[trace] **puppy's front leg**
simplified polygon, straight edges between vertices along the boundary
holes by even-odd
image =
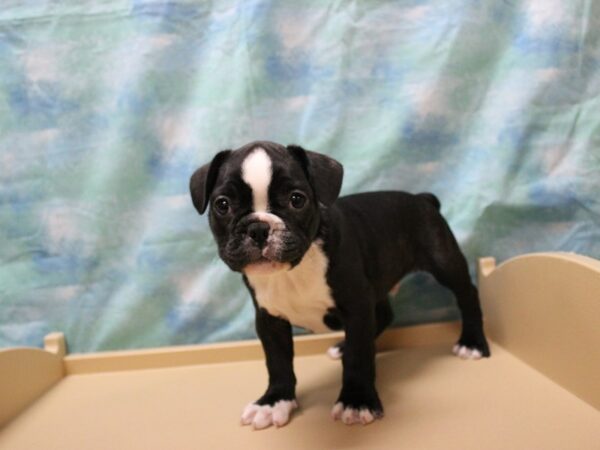
[[[375,345],[376,327],[374,305],[364,298],[360,305],[356,305],[353,309],[345,318],[345,347],[342,358],[343,370],[343,383],[341,392],[335,405],[332,410],[332,417],[336,420],[341,420],[346,424],[351,425],[357,423],[368,424],[383,416],[383,408],[375,387]]]
[[[242,414],[242,425],[248,425],[252,424],[255,429],[261,429],[266,428],[273,424],[279,427],[285,425],[289,420],[291,412],[297,408],[295,393],[296,379],[293,369],[293,345],[291,324],[287,321],[271,315],[263,308],[256,308],[256,329],[264,350],[269,377],[269,385],[264,395],[256,401],[246,406]]]

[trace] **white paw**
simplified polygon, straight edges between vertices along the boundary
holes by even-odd
[[[242,425],[251,425],[257,430],[266,428],[272,425],[279,427],[283,426],[290,421],[289,420],[291,412],[298,407],[296,400],[282,400],[277,402],[273,406],[267,405],[258,405],[254,403],[250,403],[245,407],[241,417],[241,421]]]
[[[482,358],[482,354],[479,350],[475,349],[471,349],[467,347],[456,344],[453,348],[453,353],[462,359],[469,359],[476,360]]]
[[[372,414],[371,411],[365,408],[363,409],[344,408],[343,404],[339,402],[334,405],[334,406],[331,412],[331,415],[334,420],[341,420],[344,424],[348,425],[361,424],[365,425],[369,424],[374,421],[377,417]]]
[[[327,354],[330,358],[334,360],[338,360],[342,358],[342,352],[338,346],[332,346],[327,350]]]

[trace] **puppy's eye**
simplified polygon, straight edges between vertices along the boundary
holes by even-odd
[[[228,213],[230,208],[229,201],[226,197],[222,196],[220,196],[215,200],[213,206],[217,213],[221,215],[224,215]]]
[[[290,197],[290,204],[293,208],[298,209],[299,209],[303,208],[306,203],[307,200],[305,195],[299,192],[293,192]]]

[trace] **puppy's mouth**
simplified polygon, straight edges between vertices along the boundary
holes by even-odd
[[[265,276],[274,274],[282,271],[287,270],[291,267],[291,264],[287,262],[283,262],[272,260],[264,256],[262,256],[254,261],[246,265],[242,270],[247,276]]]

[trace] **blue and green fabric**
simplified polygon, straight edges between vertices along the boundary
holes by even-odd
[[[79,352],[246,339],[254,336],[253,307],[238,274],[231,273],[219,259],[205,218],[197,215],[188,196],[188,180],[193,171],[219,151],[259,139],[298,144],[338,159],[346,166],[343,193],[385,189],[434,192],[442,201],[442,209],[467,255],[473,275],[477,257],[492,255],[501,260],[530,251],[573,251],[600,259],[600,3],[583,0],[401,0],[397,1],[153,0],[9,0],[0,7],[0,346],[40,345],[45,333],[64,330],[71,351]],[[394,301],[397,325],[452,320],[458,317],[452,295],[424,274],[405,279]]]

